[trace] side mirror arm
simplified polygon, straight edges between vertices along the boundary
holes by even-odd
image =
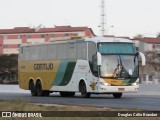
[[[102,58],[100,53],[98,51],[97,54],[97,65],[101,66],[102,62]]]
[[[141,52],[139,52],[139,54],[142,60],[142,66],[145,66],[146,64],[146,60],[145,55]]]

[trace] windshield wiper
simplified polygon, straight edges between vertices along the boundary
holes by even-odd
[[[122,63],[122,61],[120,56],[119,54],[119,59],[116,60],[118,61],[117,68],[116,67],[113,73],[113,76],[111,77],[117,77],[115,76],[122,77],[122,73],[124,72],[127,73],[128,76],[131,77],[129,73],[125,68]]]

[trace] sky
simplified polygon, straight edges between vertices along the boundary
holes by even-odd
[[[36,27],[41,24],[45,27],[50,27],[67,25],[76,26],[86,26],[92,28],[93,32],[97,35],[101,35],[100,31],[101,19],[101,0],[0,0],[0,29],[8,29],[16,27]],[[141,34],[147,37],[155,37],[160,31],[160,9],[159,4],[160,6],[160,0],[105,0],[105,34],[119,36],[127,36],[132,37],[138,34]]]

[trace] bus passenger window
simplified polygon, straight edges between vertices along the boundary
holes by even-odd
[[[93,72],[98,72],[97,59],[97,55],[96,54],[92,56],[92,64],[93,64],[92,66],[93,70],[92,68]]]

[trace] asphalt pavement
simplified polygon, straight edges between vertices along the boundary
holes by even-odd
[[[129,93],[123,94],[122,98],[118,99],[115,99],[111,96],[113,95],[104,95],[106,94],[100,95],[91,95],[91,98],[81,98],[80,94],[78,93],[74,96],[76,97],[62,97],[58,94],[60,93],[53,93],[48,97],[33,97],[31,96],[29,91],[27,90],[23,90],[18,87],[18,85],[0,85],[0,99],[2,100],[21,99],[26,101],[38,103],[57,104],[64,105],[62,104],[73,105],[80,105],[89,106],[106,107],[125,108],[139,109],[144,110],[160,110],[160,94],[159,85],[149,85],[149,87],[145,85],[141,85],[138,93]],[[143,91],[142,89],[143,87]]]

